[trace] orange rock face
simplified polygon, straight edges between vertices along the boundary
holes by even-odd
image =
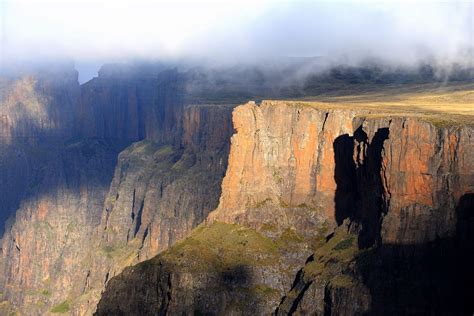
[[[390,126],[390,132],[393,136],[388,139],[384,145],[383,164],[386,189],[390,199],[390,208],[382,225],[382,236],[384,243],[417,243],[433,240],[437,237],[447,237],[452,234],[456,224],[455,207],[462,195],[474,192],[474,166],[472,158],[473,150],[473,139],[472,128],[466,127],[452,127],[438,128],[428,123],[413,119],[393,120]]]
[[[314,216],[333,223],[335,218],[334,201],[336,185],[334,177],[335,162],[334,157],[333,140],[339,135],[352,133],[352,122],[353,112],[339,110],[321,111],[305,106],[290,106],[284,102],[264,101],[260,106],[250,103],[237,107],[233,114],[233,123],[237,133],[232,137],[228,169],[222,185],[222,193],[218,210],[211,214],[210,219],[229,222],[239,221],[238,217],[249,209],[261,208],[261,204],[268,201],[282,213],[280,223],[284,226],[298,226],[297,217],[293,218],[294,208],[304,208]],[[265,222],[266,218],[259,218],[258,213],[263,213],[256,210],[256,221]]]
[[[272,260],[273,266],[264,268],[265,279],[257,282],[274,289],[281,283],[291,290],[274,301],[283,303],[276,310],[266,306],[261,314],[326,314],[402,314],[408,310],[422,313],[431,309],[437,312],[437,297],[428,295],[435,283],[448,293],[453,288],[450,274],[444,274],[444,268],[459,265],[452,254],[443,259],[447,249],[459,241],[465,241],[468,249],[472,248],[457,225],[472,227],[470,208],[474,190],[473,129],[468,125],[436,125],[417,115],[381,115],[367,108],[353,109],[287,101],[263,101],[261,105],[250,102],[234,109],[233,122],[236,132],[232,137],[228,164],[218,208],[207,216],[207,222],[218,221],[250,227],[267,236],[274,237],[287,228],[295,229],[302,241],[325,236],[327,241],[310,256],[310,248],[301,244],[294,247],[304,258],[280,251],[278,260]],[[233,296],[232,287],[209,281],[215,268],[197,272],[201,256],[184,242],[163,255],[127,270],[110,281],[98,306],[98,315],[131,312],[145,306],[152,312],[166,310],[170,313],[190,313],[199,305],[206,311],[223,309],[227,312],[233,308],[226,300],[214,299],[221,294]],[[287,258],[296,259],[295,279],[287,281],[280,267]],[[180,261],[170,261],[172,266],[166,267],[166,255],[182,257],[191,268],[176,267]],[[207,244],[198,250],[203,253],[225,253],[229,248],[214,250]],[[236,276],[246,281],[239,289],[252,286],[253,277]],[[218,287],[219,293],[204,299],[205,303],[195,303]],[[188,121],[199,122],[202,117],[190,112]],[[450,265],[431,263],[432,258],[447,260]],[[232,234],[232,228],[226,228],[217,238]],[[416,293],[415,303],[402,292]],[[252,271],[252,263],[243,263],[244,271]],[[203,226],[196,231],[204,232],[213,225]],[[263,303],[256,303],[254,310],[262,309]],[[455,307],[454,300],[446,304],[451,309]]]
[[[279,226],[286,226],[307,229],[325,221],[332,225],[339,223],[346,217],[361,221],[361,226],[382,226],[370,232],[385,243],[408,243],[425,242],[451,233],[455,226],[454,211],[460,197],[474,190],[472,154],[473,150],[472,128],[468,126],[436,126],[417,117],[371,117],[369,110],[359,110],[320,108],[294,102],[274,101],[263,101],[260,107],[251,102],[236,108],[233,114],[233,122],[236,132],[232,138],[228,169],[222,185],[222,193],[218,209],[209,215],[209,219],[232,223],[236,222],[258,227],[263,223],[275,223]],[[305,215],[297,216],[302,205]],[[310,217],[319,219],[311,222]]]
[[[2,241],[2,258],[8,258],[4,267],[6,298],[18,306],[44,304],[44,310],[68,297],[78,300],[72,308],[76,313],[91,314],[103,288],[110,278],[121,271],[124,266],[150,258],[185,236],[215,208],[220,194],[219,206],[208,215],[208,220],[240,224],[258,229],[265,225],[280,231],[290,227],[305,237],[314,237],[323,225],[329,229],[349,218],[367,246],[377,243],[393,245],[424,243],[453,234],[457,223],[456,208],[462,196],[474,193],[473,131],[471,126],[437,126],[416,117],[375,116],[367,109],[320,108],[303,103],[280,101],[263,101],[261,105],[250,103],[234,108],[232,124],[236,132],[232,137],[227,169],[219,192],[218,188],[225,168],[231,126],[227,119],[230,108],[216,113],[216,108],[204,106],[185,108],[178,119],[173,111],[165,120],[148,125],[151,129],[162,123],[159,134],[137,129],[136,97],[129,96],[130,129],[122,137],[134,139],[140,135],[156,135],[155,141],[135,144],[121,154],[112,180],[116,152],[102,151],[103,143],[69,144],[58,152],[46,151],[47,169],[35,171],[44,176],[40,183],[31,183],[35,198],[24,201],[17,212],[16,221]],[[89,128],[94,136],[109,136],[122,129],[122,121],[103,116]],[[25,287],[36,296],[26,295]],[[164,139],[171,146],[163,146]],[[76,183],[64,179],[78,179]],[[76,173],[66,174],[73,169]]]

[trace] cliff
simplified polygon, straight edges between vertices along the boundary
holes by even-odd
[[[120,76],[99,72],[100,76],[82,85],[81,90],[80,102],[77,108],[75,117],[80,133],[86,137],[127,140],[128,142],[137,141],[147,138],[163,143],[168,142],[179,141],[181,130],[179,125],[183,103],[183,99],[185,80],[175,69],[169,69],[150,76],[145,74],[141,75]]]
[[[8,122],[19,122],[0,126],[8,132],[3,136],[1,161],[2,216],[11,217],[2,239],[2,255],[0,259],[2,296],[1,312],[17,311],[31,315],[47,313],[57,309],[77,314],[84,313],[91,314],[107,280],[128,265],[142,261],[155,255],[198,225],[217,204],[220,193],[220,184],[227,165],[228,143],[232,130],[230,119],[232,106],[204,105],[186,106],[181,102],[182,84],[176,71],[161,71],[150,77],[138,74],[118,78],[110,73],[81,86],[60,76],[56,77],[44,73],[33,76],[10,78],[4,89],[1,109],[7,112]],[[53,113],[64,111],[60,107],[67,109],[67,117],[57,122]],[[33,121],[29,121],[30,114],[23,111],[23,107],[31,108]],[[39,113],[44,113],[44,121]]]
[[[42,147],[43,153],[34,153],[36,162],[41,159],[40,169],[34,170],[35,175],[30,175],[29,193],[22,201],[15,215],[13,224],[6,230],[2,240],[2,255],[4,262],[2,273],[5,278],[3,297],[13,306],[21,306],[21,312],[29,314],[39,314],[52,302],[62,300],[70,285],[78,281],[77,274],[80,273],[83,262],[77,258],[85,258],[88,251],[88,242],[100,217],[100,210],[112,175],[117,148],[96,141],[74,143],[63,147],[54,146]]]
[[[92,314],[106,283],[126,267],[151,258],[177,241],[187,236],[189,232],[204,220],[209,212],[216,208],[220,194],[220,185],[226,169],[229,146],[229,139],[233,129],[230,120],[233,106],[211,106],[202,105],[185,107],[181,124],[183,128],[181,141],[176,144],[161,144],[148,140],[141,141],[133,144],[120,153],[114,176],[104,203],[101,221],[93,240],[89,256],[90,260],[85,266],[87,275],[77,291],[79,298],[73,301],[81,313]]]
[[[73,132],[73,114],[80,92],[80,88],[77,81],[78,73],[70,66],[51,67],[47,70],[39,70],[18,74],[14,76],[0,76],[0,140],[2,144],[11,144],[20,140],[29,139],[31,143],[42,139],[51,138],[60,139],[70,137]]]
[[[161,65],[137,67],[104,66],[98,77],[79,87],[75,70],[66,68],[2,79],[0,174],[0,216],[10,217],[3,236],[0,263],[0,313],[92,315],[105,288],[97,313],[154,314],[158,313],[286,313],[328,310],[336,313],[362,311],[403,313],[405,305],[415,312],[425,308],[416,302],[439,302],[471,311],[467,295],[472,275],[469,271],[472,234],[472,144],[472,85],[398,87],[369,93],[352,86],[335,96],[320,95],[315,102],[265,101],[258,105],[251,103],[234,108],[236,100],[274,96],[301,95],[300,87],[290,79],[275,86],[287,73],[275,77],[254,69],[214,71],[194,69],[182,73]],[[401,299],[390,311],[387,302],[393,295]],[[446,291],[431,292],[432,284],[444,284]],[[402,289],[408,288],[414,299],[403,296]]]
[[[409,97],[388,105],[381,99],[354,105],[354,101],[311,102],[265,101],[260,105],[250,103],[237,107],[232,114],[236,132],[232,137],[229,161],[218,208],[210,213],[206,221],[187,238],[156,257],[130,268],[110,281],[98,305],[97,315],[124,313],[133,315],[194,313],[261,314],[313,314],[389,314],[457,311],[461,313],[471,310],[472,273],[468,267],[472,262],[472,216],[474,182],[472,161],[473,135],[472,115],[461,105],[453,110],[452,105],[473,92],[461,95]],[[432,101],[441,99],[446,107],[433,108]]]
[[[80,101],[81,88],[77,81],[77,72],[71,66],[35,71],[3,79],[1,109],[5,119],[1,124],[3,133],[1,139],[2,154],[0,158],[0,189],[2,189],[0,211],[2,218],[9,217],[4,234],[2,220],[1,262],[0,262],[2,297],[1,313],[7,314],[8,309],[28,314],[40,314],[64,299],[72,284],[77,283],[82,272],[83,259],[89,251],[90,237],[100,221],[101,210],[112,176],[118,153],[124,146],[124,141],[120,140],[114,142],[82,135],[78,127],[82,124],[75,115]]]
[[[0,235],[3,235],[6,220],[14,214],[23,198],[28,194],[28,188],[31,176],[35,171],[36,148],[40,148],[44,142],[58,142],[73,135],[73,111],[79,96],[79,85],[77,81],[77,73],[73,68],[53,67],[47,71],[35,71],[15,76],[0,77],[0,172],[1,176],[0,187]],[[39,161],[43,157],[38,157]]]

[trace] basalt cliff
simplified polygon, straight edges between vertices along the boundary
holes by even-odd
[[[105,66],[99,77],[81,86],[77,82],[77,71],[66,71],[72,80],[65,80],[63,71],[53,74],[40,72],[7,79],[3,88],[1,111],[4,119],[2,139],[1,184],[3,190],[1,215],[8,218],[2,240],[1,276],[2,298],[1,312],[7,314],[13,312],[30,315],[60,312],[76,314],[92,314],[105,284],[126,266],[148,259],[183,237],[206,218],[208,213],[217,206],[222,178],[225,173],[232,129],[231,118],[232,105],[222,104],[205,105],[184,103],[187,79],[172,69],[138,75],[120,72],[116,74]]]
[[[18,313],[22,315],[65,314],[77,315],[274,314],[374,315],[387,314],[466,314],[473,313],[474,187],[472,85],[462,82],[446,86],[433,84],[390,87],[374,92],[357,84],[344,93],[326,94],[328,81],[337,86],[341,70],[302,86],[293,83],[278,87],[258,71],[242,71],[236,77],[194,69],[184,72],[161,66],[130,69],[111,65],[102,67],[99,77],[79,86],[76,71],[41,72],[2,80],[0,181],[1,216],[9,217],[2,237],[0,314]],[[259,101],[262,96],[278,99],[285,96],[313,101]],[[258,103],[241,101],[255,98]]]
[[[260,105],[250,103],[237,107],[232,114],[236,133],[232,136],[228,167],[223,183],[219,205],[189,237],[153,259],[129,268],[110,281],[98,306],[97,315],[124,314],[136,315],[151,314],[324,314],[344,315],[365,314],[463,314],[472,310],[473,195],[474,184],[472,156],[473,144],[473,125],[444,124],[431,117],[375,111],[371,108],[279,101],[265,101]]]

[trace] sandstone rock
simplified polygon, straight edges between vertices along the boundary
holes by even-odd
[[[0,211],[18,212],[4,234],[0,261],[2,294],[0,313],[19,311],[29,315],[68,310],[72,315],[92,315],[103,289],[108,285],[97,313],[224,313],[228,314],[277,313],[392,314],[450,311],[472,312],[470,284],[474,284],[470,270],[472,247],[473,169],[472,158],[472,123],[467,115],[443,117],[396,105],[393,110],[363,103],[264,101],[258,107],[254,102],[236,108],[232,117],[235,130],[227,169],[229,139],[233,128],[230,121],[231,106],[221,106],[225,101],[288,93],[298,95],[298,87],[283,85],[274,89],[258,70],[233,73],[192,70],[183,73],[162,66],[139,68],[105,67],[95,79],[79,87],[75,71],[68,71],[2,81],[0,179],[0,190],[8,194],[0,196]],[[212,101],[213,105],[184,106]],[[431,291],[436,284],[447,290]],[[150,258],[136,267],[124,268]]]
[[[299,251],[280,252],[265,269],[267,277],[262,279],[237,276],[243,294],[248,295],[257,284],[287,292],[277,307],[273,298],[255,302],[248,298],[252,310],[264,314],[275,311],[279,314],[398,314],[406,312],[416,313],[454,310],[464,312],[470,309],[468,295],[462,293],[469,285],[472,275],[468,267],[473,260],[470,254],[459,267],[462,274],[454,268],[463,252],[472,253],[472,211],[472,164],[468,158],[472,151],[472,125],[436,125],[422,117],[414,115],[374,115],[370,108],[351,109],[296,102],[264,101],[261,106],[251,103],[235,108],[233,118],[236,134],[232,137],[228,168],[223,183],[219,207],[208,216],[207,224],[194,231],[189,238],[154,258],[112,279],[99,304],[97,314],[141,311],[145,314],[164,312],[189,314],[197,310],[216,314],[224,312],[239,314],[250,312],[223,298],[235,291],[228,284],[216,282],[215,275],[219,270],[219,260],[235,250],[231,246],[218,243],[219,237],[225,239],[235,234],[231,229],[219,233],[210,241],[201,237],[213,232],[220,221],[249,228],[241,228],[266,237],[277,244],[285,229],[293,229],[299,237]],[[290,286],[283,271],[296,271],[298,264],[303,267]],[[312,248],[317,250],[307,260],[297,255]],[[247,262],[244,267],[253,276],[258,265]],[[243,251],[242,256],[252,253],[256,243],[248,240],[249,252]],[[126,289],[133,289],[132,301],[125,298]],[[264,247],[259,257],[264,258],[272,252]],[[149,276],[151,282],[142,288],[140,281]],[[195,270],[203,265],[212,267],[207,271]],[[442,285],[440,291],[432,291],[434,284]],[[190,304],[173,305],[185,301]],[[151,289],[157,289],[150,297]]]
[[[232,106],[191,106],[186,108],[182,118],[183,138],[180,143],[173,145],[159,145],[155,142],[148,140],[135,143],[121,153],[104,207],[101,221],[91,255],[92,262],[89,268],[87,286],[81,289],[83,294],[88,293],[90,299],[77,307],[87,313],[93,311],[106,282],[128,266],[151,258],[177,241],[187,236],[189,232],[204,220],[209,212],[216,208],[220,194],[220,186],[226,169],[230,135],[232,131],[230,120]]]

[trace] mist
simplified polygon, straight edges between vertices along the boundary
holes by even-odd
[[[267,0],[221,1],[150,1],[144,0],[64,1],[6,0],[1,3],[1,48],[2,68],[12,63],[50,61],[60,59],[74,60],[82,82],[94,76],[102,63],[125,61],[135,59],[178,61],[187,60],[197,64],[228,65],[243,63],[256,64],[285,57],[320,57],[328,64],[344,64],[353,65],[368,61],[376,61],[386,65],[409,66],[428,62],[439,66],[455,64],[472,68],[474,46],[473,1],[271,1]]]

